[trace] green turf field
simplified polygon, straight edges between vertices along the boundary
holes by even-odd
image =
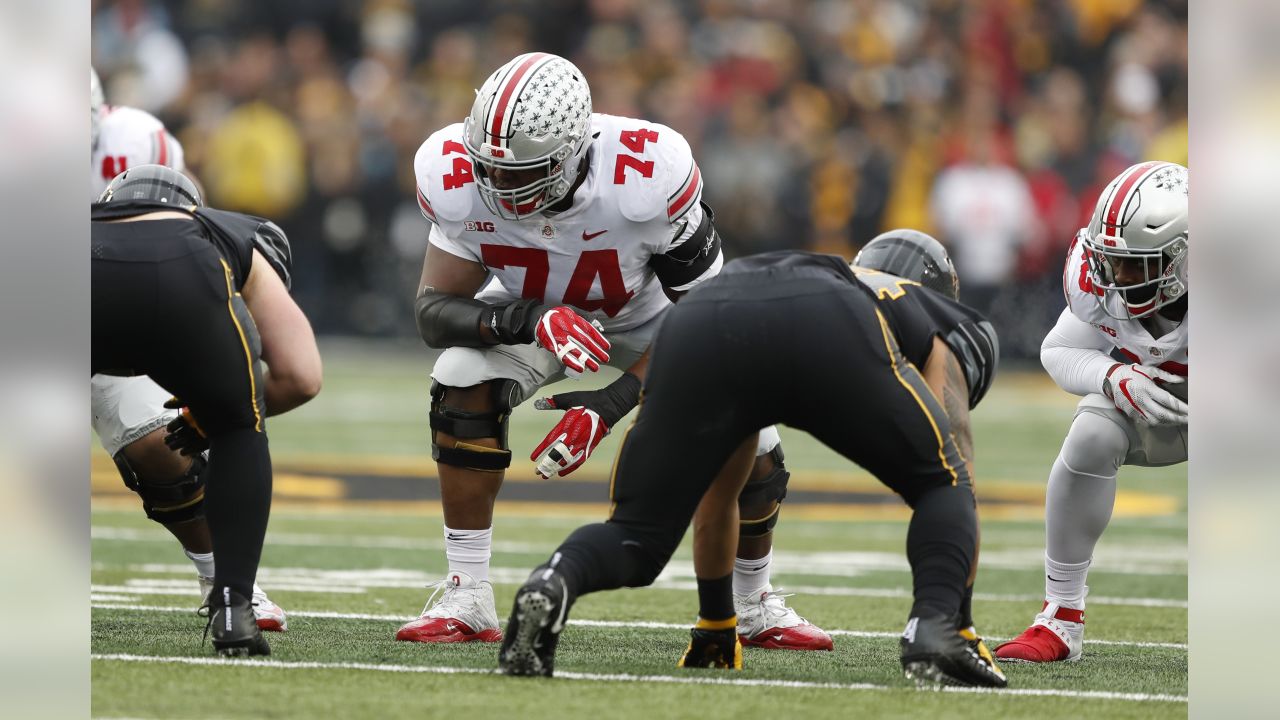
[[[201,640],[204,621],[193,614],[199,599],[193,570],[174,540],[144,516],[101,457],[95,457],[93,531],[93,715],[102,718],[313,717],[726,717],[733,713],[786,713],[794,717],[1033,717],[1185,717],[1187,712],[1187,540],[1185,468],[1124,469],[1116,517],[1101,544],[1090,577],[1089,629],[1084,660],[1061,667],[1005,666],[1011,689],[1000,692],[917,692],[899,674],[896,638],[909,607],[910,579],[904,555],[905,516],[897,506],[866,498],[878,492],[870,479],[803,435],[782,429],[794,489],[776,533],[774,579],[798,611],[836,637],[834,654],[747,650],[742,673],[675,669],[696,609],[690,554],[685,546],[654,588],[589,595],[578,603],[560,645],[555,681],[494,676],[496,645],[430,646],[394,642],[395,628],[418,613],[445,568],[438,507],[431,499],[382,500],[362,494],[363,471],[392,488],[433,483],[425,435],[428,353],[412,346],[326,342],[326,388],[315,402],[269,425],[278,474],[274,509],[259,581],[289,613],[289,632],[268,635],[274,654],[261,661],[219,661]],[[975,607],[979,629],[992,640],[1021,632],[1039,607],[1042,588],[1041,494],[1045,475],[1069,422],[1074,401],[1037,375],[1006,372],[975,415],[979,498],[984,502],[982,565]],[[577,525],[600,519],[607,492],[605,480],[619,433],[604,442],[565,502],[499,502],[492,564],[499,614],[505,616],[518,583]],[[525,406],[513,415],[513,492],[540,493],[525,456],[556,419]]]

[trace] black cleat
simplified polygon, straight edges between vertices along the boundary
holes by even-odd
[[[251,601],[226,587],[214,589],[206,600],[206,604],[200,611],[208,613],[208,622],[205,629],[206,637],[211,631],[213,648],[217,654],[224,657],[239,657],[270,654],[270,647],[258,628]]]
[[[902,665],[905,676],[916,681],[918,687],[935,687],[946,685],[1003,688],[1007,686],[1007,679],[981,641],[972,630],[962,631],[956,627],[955,618],[935,617],[911,617],[900,640]]]
[[[691,642],[676,665],[683,668],[710,668],[742,670],[742,647],[737,631],[737,622],[734,618],[724,622],[729,623],[728,627],[716,629],[695,626],[691,631]]]
[[[517,593],[512,613],[504,630],[503,642],[499,654],[499,667],[505,675],[551,677],[553,673],[556,646],[567,619],[568,591],[564,579],[551,568],[539,568]]]

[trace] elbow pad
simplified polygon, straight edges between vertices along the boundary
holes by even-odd
[[[415,300],[415,317],[419,333],[426,345],[433,348],[462,347],[486,347],[492,344],[485,341],[480,332],[481,316],[489,308],[488,304],[474,299],[436,292],[428,288]]]
[[[487,347],[497,344],[527,344],[535,341],[535,328],[537,320],[547,310],[546,306],[533,299],[525,299],[499,304],[489,304],[479,300],[442,293],[427,288],[415,302],[415,317],[420,335],[427,345],[434,348],[461,347]],[[488,327],[497,339],[497,343],[489,342],[481,332],[481,326]]]

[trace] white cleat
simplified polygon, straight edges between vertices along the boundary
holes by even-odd
[[[499,626],[492,586],[488,580],[478,582],[465,572],[455,571],[439,582],[422,613],[418,618],[402,626],[396,633],[396,640],[429,643],[482,642],[499,642],[504,638]]]
[[[807,621],[786,604],[785,598],[791,596],[774,592],[770,584],[764,591],[751,595],[734,595],[734,603],[738,621],[738,629],[741,645],[769,649],[808,650],[833,650],[833,641],[826,632]]]

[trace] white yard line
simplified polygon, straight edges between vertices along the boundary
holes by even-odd
[[[258,578],[269,591],[277,589],[301,592],[347,594],[367,592],[370,588],[401,589],[420,589],[434,584],[440,577],[417,570],[383,569],[350,569],[332,570],[292,567],[265,567],[260,569]],[[134,564],[123,567],[130,572],[176,576],[168,579],[133,578],[120,585],[95,584],[92,589],[95,593],[151,595],[187,595],[196,593],[191,566],[174,564]],[[787,577],[785,570],[774,577],[778,589],[799,594],[848,597],[911,598],[910,588],[859,587],[800,585],[777,581],[778,577]],[[692,563],[679,560],[671,563],[651,587],[672,590],[696,590]],[[1189,605],[1185,599],[1090,596],[1090,604],[1185,609]],[[528,575],[529,568],[490,567],[490,579],[496,585],[522,584]],[[996,594],[977,592],[974,597],[980,601],[1038,603],[1044,598],[1031,594]],[[112,570],[121,567],[96,563],[93,568],[98,571]]]
[[[902,553],[892,552],[821,551],[803,552],[780,549],[774,553],[775,563],[795,574],[854,577],[872,571],[909,571],[909,565]],[[1187,575],[1187,551],[1185,545],[1102,548],[1094,561],[1095,571],[1145,575]],[[444,541],[400,536],[366,535],[343,536],[334,534],[284,533],[271,532],[266,537],[267,545],[305,547],[354,547],[366,549],[417,550],[423,551],[444,550]],[[982,562],[984,568],[1012,570],[1039,569],[1043,567],[1043,550],[1038,548],[983,551]],[[99,540],[173,543],[172,536],[160,531],[95,525],[91,529],[91,538]],[[533,543],[518,541],[494,541],[493,550],[497,552],[538,554],[551,553],[552,543]]]
[[[181,657],[164,657],[121,654],[93,654],[91,659],[102,661],[233,667],[245,666],[284,669],[328,669],[402,673],[497,675],[497,671],[491,669],[358,663],[336,663]],[[556,679],[577,681],[739,686],[852,691],[902,690],[907,688],[866,683],[831,683],[804,681],[739,678],[589,673],[562,671],[556,673]],[[973,693],[1023,697],[1059,697],[1096,700],[1114,700],[1145,703],[1152,702],[1188,703],[1185,695],[1173,695],[1095,691],[1076,691],[1052,689],[1016,689],[994,690],[975,688],[943,688],[947,692]]]
[[[379,621],[394,623],[404,623],[413,618],[403,615],[348,613],[329,611],[303,611],[287,610],[289,617]],[[616,628],[632,629],[636,628],[686,630],[690,627],[686,624],[668,623],[650,621],[614,621],[571,618],[568,624],[589,627]],[[119,609],[143,612],[194,613],[194,607],[155,606],[99,601],[96,597],[91,607],[103,609]],[[1167,643],[1100,640],[1089,638],[1087,643],[1096,645],[1187,650],[1187,643]],[[841,629],[826,629],[829,635],[868,638],[897,638],[900,633],[883,631],[865,631]],[[992,641],[1000,639],[992,637]]]

